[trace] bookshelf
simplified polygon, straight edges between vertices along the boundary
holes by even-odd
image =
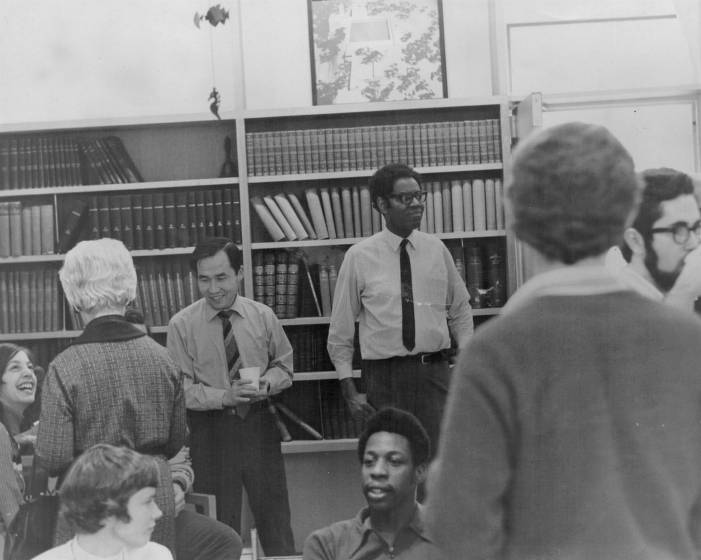
[[[497,314],[503,301],[515,288],[514,263],[508,261],[512,240],[506,230],[502,194],[511,141],[508,99],[500,97],[473,99],[450,99],[296,108],[267,111],[241,111],[221,121],[178,117],[169,122],[146,118],[141,122],[79,122],[0,128],[0,233],[2,229],[2,203],[47,207],[44,219],[19,228],[30,235],[48,236],[51,242],[38,252],[13,249],[0,259],[0,315],[20,317],[11,324],[0,322],[0,341],[15,341],[32,347],[45,363],[80,333],[80,327],[62,299],[56,273],[64,256],[58,249],[73,209],[86,205],[79,232],[72,241],[97,236],[121,237],[130,248],[139,274],[139,302],[157,340],[164,342],[168,318],[197,297],[196,281],[186,262],[199,235],[222,234],[233,236],[243,252],[244,265],[243,294],[259,300],[264,294],[257,282],[261,261],[279,273],[281,263],[273,259],[285,254],[288,277],[297,274],[297,302],[287,298],[285,307],[266,301],[277,311],[296,351],[295,385],[280,399],[328,439],[320,441],[305,440],[305,433],[297,433],[298,440],[284,444],[284,453],[293,455],[354,449],[356,433],[338,392],[333,367],[325,353],[329,305],[323,305],[320,275],[339,267],[346,249],[381,228],[381,221],[360,203],[367,180],[378,167],[388,161],[405,161],[420,172],[434,206],[425,212],[445,212],[443,224],[426,219],[422,227],[441,238],[467,271],[469,250],[480,252],[484,265],[480,288],[489,293],[487,262],[492,253],[499,255],[502,294],[494,306],[487,297],[472,311],[477,323]],[[252,203],[256,199],[273,198],[277,195],[288,201],[294,194],[308,217],[316,238],[273,240]],[[94,157],[80,151],[83,145],[99,146],[103,138],[119,137],[142,181],[118,183],[99,173]],[[332,223],[335,235],[320,236],[310,212],[308,191],[320,196],[324,189],[335,207],[322,216],[330,233]],[[153,241],[137,243],[135,214],[150,202]],[[231,138],[236,176],[219,178],[226,136]],[[78,155],[64,160],[58,149],[45,160],[41,145],[78,145]],[[46,178],[58,176],[70,162],[81,167],[57,186]],[[40,275],[28,289],[21,280]],[[113,218],[109,228],[102,227],[101,217]],[[185,203],[184,214],[178,215],[178,201]],[[125,237],[124,224],[130,223],[131,237]],[[139,221],[142,231],[148,224],[143,217]],[[51,306],[48,321],[41,313]],[[214,210],[220,200],[224,211]],[[354,376],[361,378],[357,362]],[[176,210],[166,210],[169,200]]]

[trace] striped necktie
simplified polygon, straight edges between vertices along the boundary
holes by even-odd
[[[220,317],[223,329],[223,339],[226,356],[229,381],[232,382],[239,377],[238,372],[240,365],[240,356],[234,335],[230,318],[234,311],[229,309],[220,311],[217,315]],[[245,404],[241,404],[236,407],[236,413],[244,419],[251,405]]]
[[[400,244],[400,270],[401,292],[402,320],[402,338],[405,348],[410,351],[415,347],[415,322],[413,296],[413,290],[411,274],[411,265],[406,247],[409,239],[403,238]]]

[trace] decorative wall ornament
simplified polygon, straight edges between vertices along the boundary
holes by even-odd
[[[208,21],[213,28],[220,24],[224,25],[229,17],[229,11],[225,9],[219,4],[210,7],[204,16],[195,11],[193,21],[198,30],[200,27],[200,23],[204,20]],[[207,100],[212,102],[209,105],[210,110],[217,119],[221,120],[219,113],[219,109],[221,102],[221,97],[216,87],[213,47],[212,30],[210,28],[210,55],[213,87]]]

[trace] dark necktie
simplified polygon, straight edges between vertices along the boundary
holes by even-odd
[[[233,331],[230,318],[234,310],[223,310],[217,313],[222,322],[223,332],[223,339],[227,362],[227,368],[229,380],[231,382],[238,377],[238,373],[240,357]],[[241,404],[236,407],[236,412],[240,417],[245,417],[250,406],[246,404]]]
[[[411,265],[406,246],[409,240],[405,238],[400,242],[400,269],[401,291],[402,313],[402,338],[404,346],[410,351],[415,347],[415,323],[412,282],[411,273]]]

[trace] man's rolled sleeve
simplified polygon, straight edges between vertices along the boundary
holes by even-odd
[[[171,321],[168,326],[167,333],[167,349],[171,357],[183,374],[183,384],[187,409],[194,410],[214,410],[224,408],[223,401],[226,390],[212,387],[196,382],[194,371],[194,362],[192,356],[188,353],[184,335],[175,323]]]
[[[353,254],[350,250],[345,257],[339,271],[335,290],[327,343],[327,351],[340,379],[352,377],[352,366],[354,350],[355,328],[355,322],[360,312],[361,306],[355,262]]]
[[[268,331],[270,332],[269,347],[269,366],[261,378],[269,382],[270,394],[277,394],[288,388],[292,385],[293,377],[293,349],[284,331],[282,325],[276,317],[271,316],[268,326]]]

